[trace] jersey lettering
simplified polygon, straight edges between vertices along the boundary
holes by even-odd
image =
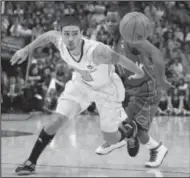
[[[93,79],[89,71],[87,70],[82,70],[75,68],[74,68],[76,72],[80,73],[81,77],[84,81],[90,82],[94,80]]]

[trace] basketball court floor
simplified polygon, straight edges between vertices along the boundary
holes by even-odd
[[[147,177],[190,177],[190,117],[156,117],[153,122],[151,130],[152,136],[158,140],[162,141],[169,148],[169,152],[161,166],[156,169],[152,169],[144,168],[144,164],[149,158],[149,152],[142,146],[137,157],[133,158],[129,157],[126,150],[126,146],[116,150],[105,156],[100,156],[95,154],[95,150],[99,145],[103,143],[99,123],[99,116],[82,115],[73,120],[72,120],[63,128],[59,131],[54,140],[41,156],[38,162],[38,166],[35,174],[30,177],[82,177]],[[31,117],[24,115],[16,115],[3,115],[1,125],[1,159],[2,167],[1,171],[2,177],[16,177],[14,171],[17,165],[23,162],[29,155],[39,133],[43,127],[51,118],[51,116],[43,115],[38,115]]]

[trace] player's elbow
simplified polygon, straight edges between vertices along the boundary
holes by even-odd
[[[108,56],[107,54],[105,58],[104,56],[103,63],[106,64],[114,64],[114,65],[119,63],[121,60],[120,59],[121,57],[119,56],[121,55],[113,51],[109,51],[108,55],[109,54]]]
[[[125,60],[123,58],[125,57],[118,53],[113,53],[111,59],[112,63],[115,64],[123,64],[123,60]]]

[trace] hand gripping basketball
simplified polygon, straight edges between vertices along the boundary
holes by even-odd
[[[139,65],[136,61],[136,65],[141,69],[141,73],[137,73],[129,76],[128,78],[129,80],[134,79],[138,79],[144,77],[144,75],[143,64],[140,63]]]

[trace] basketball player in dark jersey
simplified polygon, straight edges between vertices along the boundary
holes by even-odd
[[[137,155],[140,147],[139,140],[141,144],[145,145],[150,151],[150,160],[144,165],[147,167],[158,167],[162,162],[168,151],[168,150],[161,142],[159,143],[152,138],[148,133],[151,122],[157,110],[160,99],[160,92],[161,88],[166,90],[171,87],[170,82],[169,84],[165,78],[165,67],[163,59],[156,56],[151,56],[145,57],[144,52],[151,49],[146,49],[147,47],[140,44],[129,44],[124,41],[121,36],[119,32],[119,25],[121,18],[119,12],[117,8],[112,8],[107,11],[107,20],[106,24],[110,35],[110,44],[114,50],[128,57],[144,69],[145,75],[144,77],[138,80],[129,79],[128,76],[131,75],[130,71],[124,69],[118,66],[116,66],[118,72],[123,81],[126,91],[126,95],[129,99],[128,106],[125,108],[128,116],[127,122],[135,121],[138,126],[138,133],[136,137],[127,140],[127,147],[129,155],[133,157]],[[148,42],[148,45],[157,53],[158,51],[153,45]],[[157,70],[159,74],[155,72]],[[158,53],[159,57],[161,55]]]

